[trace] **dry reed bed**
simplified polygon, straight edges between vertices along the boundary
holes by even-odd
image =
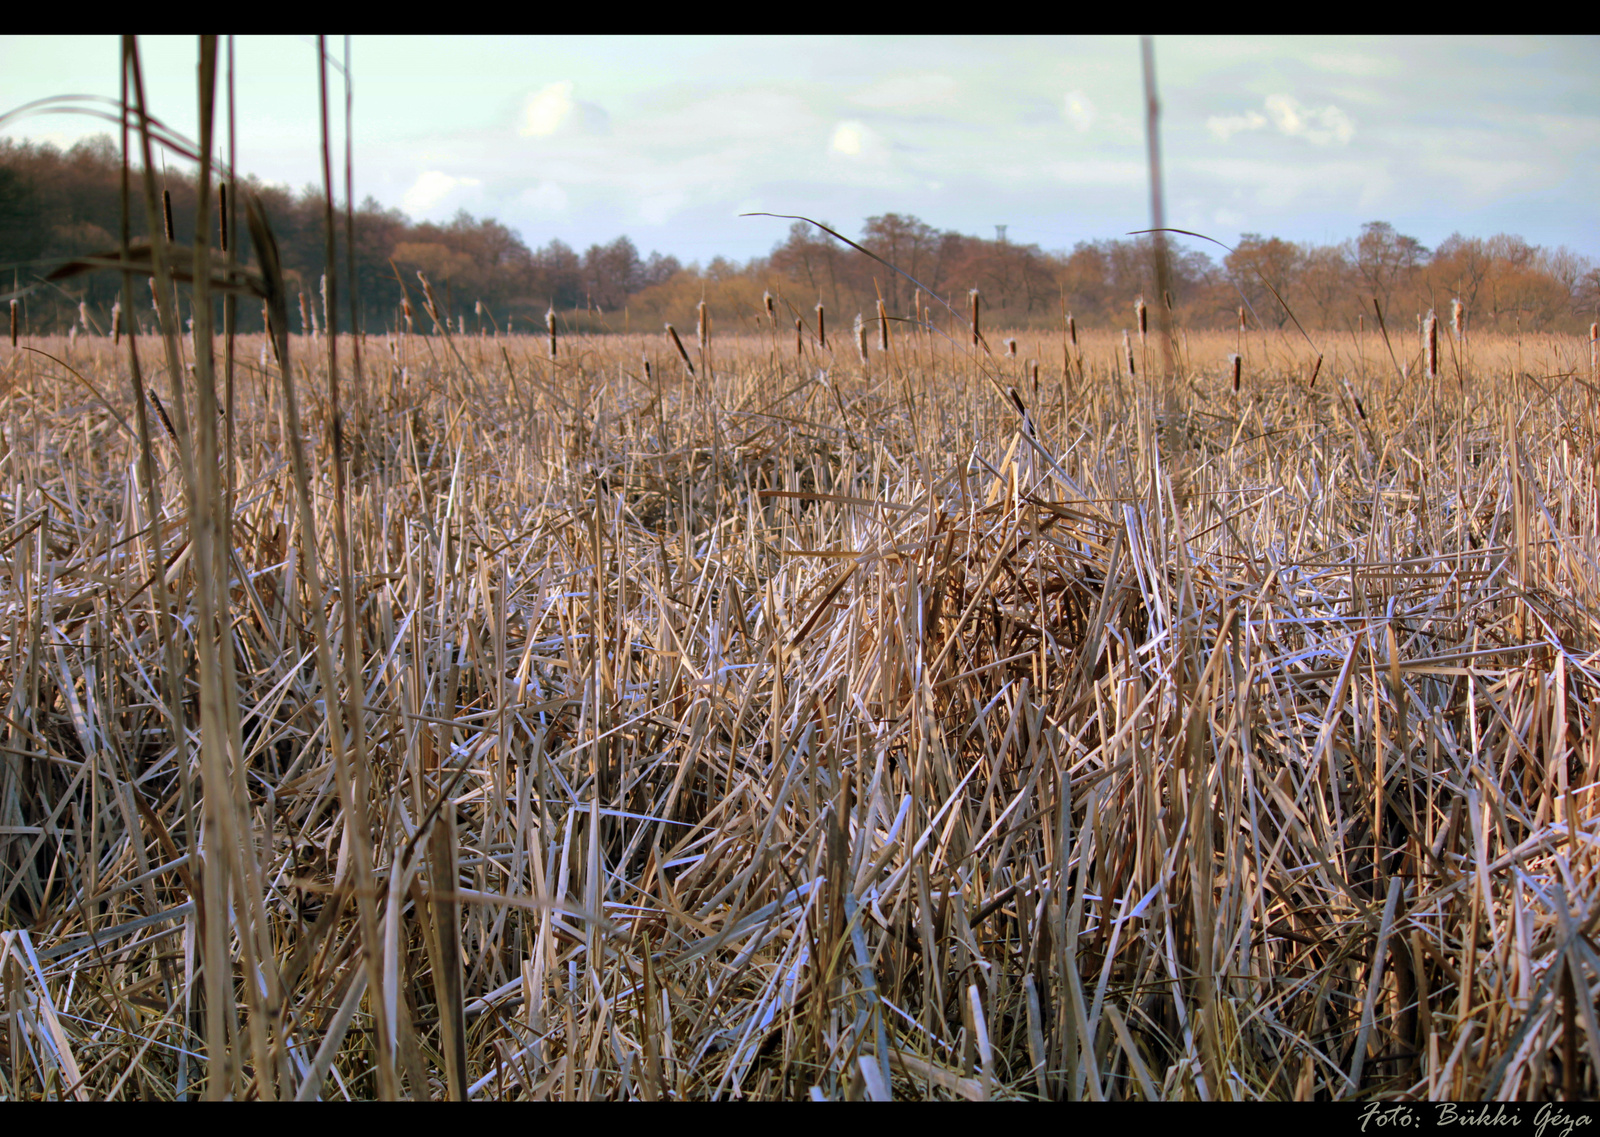
[[[531,339],[369,338],[345,498],[331,475],[321,348],[297,337],[291,353],[312,456],[318,574],[309,573],[277,386],[257,337],[238,346],[228,609],[240,725],[227,788],[203,784],[196,575],[174,437],[156,436],[163,517],[146,516],[125,352],[88,338],[34,343],[80,373],[26,350],[5,355],[3,742],[4,1095],[8,1097],[339,1096],[614,1097],[1539,1098],[1596,1093],[1596,648],[1596,415],[1585,342],[1478,343],[1438,382],[1375,336],[1337,340],[1318,376],[1303,342],[1246,336],[1243,390],[1231,391],[1233,334],[1185,338],[1186,381],[1158,391],[1148,349],[1129,379],[1115,332],[1020,347],[1047,362],[980,358],[937,337],[902,336],[863,366],[850,339],[836,358],[785,333],[714,340],[692,379],[663,338]],[[362,684],[360,728],[347,730],[315,664],[319,646]],[[329,730],[361,765],[364,822],[346,810]],[[348,513],[354,597],[340,594],[332,518]],[[169,666],[155,609],[158,566],[169,584],[178,667]],[[232,968],[207,1007],[207,946]],[[205,846],[205,826],[232,825],[249,839]],[[350,602],[358,659],[338,632]]]

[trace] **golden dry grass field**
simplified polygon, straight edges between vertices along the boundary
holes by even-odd
[[[1153,334],[1128,376],[1120,330],[1019,338],[1017,357],[896,324],[888,352],[772,334],[685,340],[694,376],[665,336],[544,337],[368,336],[358,378],[340,337],[342,437],[336,452],[324,341],[294,336],[283,372],[261,336],[241,337],[209,431],[195,376],[176,399],[158,337],[136,341],[144,377],[161,399],[136,406],[127,340],[53,337],[0,346],[0,672],[3,1079],[6,1098],[349,1097],[540,1099],[1555,1099],[1596,1095],[1600,589],[1600,438],[1590,342],[1568,337],[1445,341],[1439,375],[1427,377],[1415,337],[1184,333],[1169,381]]]

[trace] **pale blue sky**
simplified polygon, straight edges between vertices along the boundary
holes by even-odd
[[[420,218],[447,220],[459,209],[502,220],[535,247],[555,236],[578,248],[625,233],[640,247],[703,262],[718,253],[740,259],[768,252],[789,223],[737,215],[748,210],[811,215],[854,235],[869,214],[911,212],[936,227],[990,236],[1004,223],[1011,241],[1058,249],[1148,226],[1149,210],[1138,38],[1044,38],[370,37],[354,36],[356,192]],[[1233,243],[1244,230],[1321,243],[1354,237],[1363,222],[1384,219],[1431,247],[1456,231],[1483,237],[1503,231],[1600,259],[1600,41],[1595,38],[1431,38],[1156,37],[1169,223]],[[314,40],[309,37],[242,37],[237,40],[239,163],[244,171],[297,188],[320,180]],[[0,41],[0,113],[49,94],[117,94],[116,37],[7,37]],[[194,135],[195,39],[151,36],[142,41],[152,111]],[[11,123],[0,132],[68,144],[105,124],[54,114]]]

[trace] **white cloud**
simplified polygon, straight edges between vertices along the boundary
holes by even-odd
[[[1234,134],[1261,130],[1270,125],[1285,136],[1302,138],[1314,145],[1325,146],[1331,143],[1347,144],[1354,135],[1354,124],[1346,113],[1334,105],[1318,108],[1308,107],[1289,95],[1273,93],[1264,100],[1265,115],[1253,110],[1238,115],[1209,117],[1206,124],[1209,131],[1221,141],[1228,141]]]
[[[609,132],[609,116],[600,106],[574,99],[575,84],[571,81],[563,80],[549,84],[524,99],[518,131],[523,137],[544,138],[567,133],[604,134]]]
[[[1082,91],[1071,91],[1065,97],[1063,114],[1080,133],[1090,129],[1096,116],[1094,103]]]
[[[423,173],[402,197],[402,209],[414,217],[423,217],[429,214],[450,195],[460,188],[473,188],[483,184],[478,178],[456,177],[431,169]]]
[[[866,141],[867,131],[864,125],[855,121],[846,121],[838,124],[832,136],[829,149],[835,153],[856,156],[862,153]]]
[[[574,85],[571,81],[560,81],[548,85],[538,92],[528,96],[523,107],[522,122],[519,131],[524,137],[546,137],[554,134],[572,114],[575,106],[572,96]]]
[[[1302,137],[1316,145],[1326,145],[1331,142],[1348,143],[1354,134],[1354,127],[1347,115],[1337,107],[1331,105],[1320,109],[1307,108],[1288,95],[1271,95],[1264,101],[1268,114],[1279,131],[1285,135]]]

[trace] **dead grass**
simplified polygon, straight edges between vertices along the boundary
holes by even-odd
[[[1595,390],[1581,338],[1443,344],[1438,381],[1421,378],[1419,342],[1245,335],[1242,390],[1232,393],[1233,332],[1184,337],[1172,418],[1147,358],[1127,377],[1120,328],[1080,333],[1080,349],[1021,332],[1016,360],[896,328],[891,352],[796,354],[792,335],[711,337],[692,378],[666,337],[522,338],[369,337],[361,385],[344,375],[350,476],[335,484],[324,349],[297,337],[289,354],[305,436],[309,514],[300,512],[283,388],[259,337],[239,340],[220,620],[239,727],[230,738],[201,713],[202,577],[177,437],[151,416],[161,518],[149,517],[126,356],[95,337],[35,341],[3,356],[0,552],[5,615],[0,846],[6,1097],[930,1098],[1545,1098],[1596,1094],[1596,784],[1600,781]],[[155,604],[165,581],[176,652],[169,665]],[[348,574],[333,535],[347,517]]]

